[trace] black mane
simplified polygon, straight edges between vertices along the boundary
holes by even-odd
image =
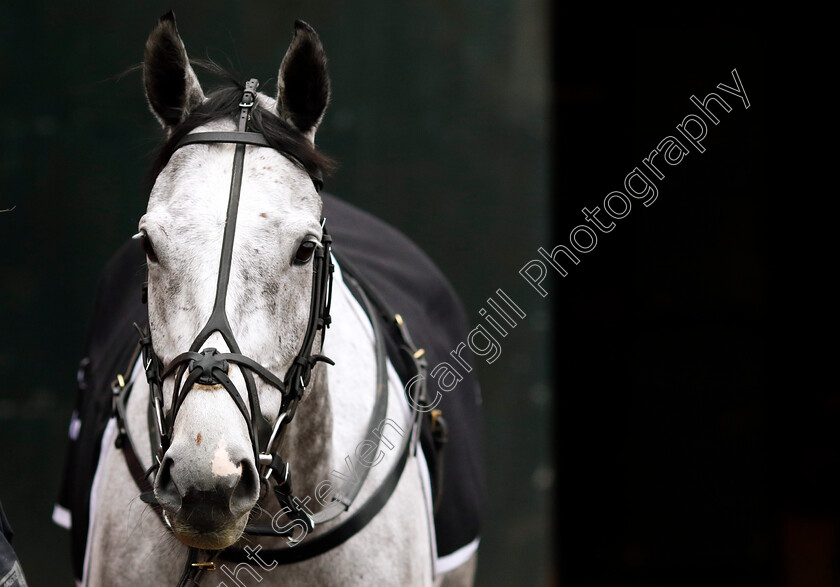
[[[311,175],[326,174],[334,168],[335,164],[330,158],[320,152],[299,132],[274,113],[259,107],[254,107],[249,125],[249,131],[261,133],[275,150],[284,155]],[[244,85],[238,85],[233,81],[230,86],[219,89],[210,94],[205,102],[193,110],[184,121],[175,127],[171,135],[161,148],[150,171],[149,181],[151,186],[170,159],[181,139],[195,129],[213,121],[228,118],[235,121],[238,117]]]

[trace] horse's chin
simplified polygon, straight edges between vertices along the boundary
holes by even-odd
[[[179,541],[188,546],[208,550],[221,550],[237,542],[242,535],[248,520],[247,514],[226,527],[209,530],[199,530],[177,519],[169,521],[174,535]]]

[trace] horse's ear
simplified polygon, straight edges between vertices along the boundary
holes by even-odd
[[[315,132],[322,119],[330,98],[330,81],[328,76],[326,55],[318,35],[312,27],[298,19],[295,23],[295,34],[280,67],[278,78],[277,112],[280,117],[288,122],[314,142]]]
[[[171,11],[162,16],[146,42],[143,66],[143,77],[146,95],[150,108],[165,129],[170,130],[185,119],[191,110],[203,102],[205,98],[195,73],[190,65],[186,50],[177,30],[174,14]]]

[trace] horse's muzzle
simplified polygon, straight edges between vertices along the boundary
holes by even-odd
[[[259,491],[259,484],[257,470],[251,459],[241,459],[236,467],[231,466],[230,474],[217,474],[209,470],[202,470],[186,465],[196,463],[193,459],[186,458],[180,463],[167,454],[162,463],[155,482],[155,496],[165,512],[170,525],[177,538],[190,546],[215,549],[227,547],[239,538],[248,520],[248,515],[256,503]]]

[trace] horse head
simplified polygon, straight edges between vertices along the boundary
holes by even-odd
[[[314,149],[314,136],[330,97],[324,50],[315,31],[300,20],[279,70],[276,99],[255,92],[248,130],[262,134],[272,147],[246,146],[237,211],[229,212],[236,145],[227,142],[180,144],[184,137],[199,132],[236,132],[244,88],[227,87],[205,95],[190,62],[171,13],[163,16],[147,41],[143,69],[147,102],[167,134],[147,208],[138,226],[148,260],[148,308],[151,340],[162,369],[162,411],[166,437],[153,490],[176,537],[189,546],[211,549],[225,548],[240,538],[260,494],[259,452],[284,403],[281,390],[234,361],[213,360],[213,356],[238,355],[257,363],[280,380],[291,367],[304,341],[312,303],[314,253],[322,247],[321,201],[311,177],[327,160]],[[211,376],[193,377],[188,390],[184,384],[201,363],[197,355],[207,358]],[[232,239],[226,264],[223,240]]]

